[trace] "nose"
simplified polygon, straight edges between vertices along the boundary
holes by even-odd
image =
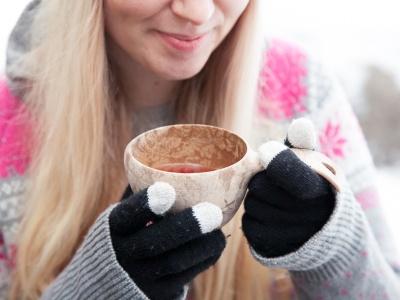
[[[189,21],[197,25],[203,24],[209,20],[214,14],[215,8],[214,0],[173,0],[171,6],[171,8],[174,13],[180,17]]]

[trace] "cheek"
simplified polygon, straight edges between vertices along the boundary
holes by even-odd
[[[227,20],[236,21],[241,15],[249,4],[250,0],[234,0],[236,1],[228,0],[216,0],[215,2],[218,6],[221,11],[224,15]]]
[[[150,20],[162,10],[168,0],[104,0],[104,9],[106,30],[112,38],[121,47],[129,53],[132,49],[129,48],[141,38],[142,34],[146,29]]]
[[[142,27],[147,24],[147,21],[152,18],[160,12],[170,0],[104,0],[104,10],[106,26],[107,29],[113,28],[116,30],[126,31],[135,30],[140,26]]]
[[[146,12],[144,5],[140,5],[139,1],[110,0],[104,0],[104,7],[105,21],[106,31],[112,36],[118,40],[117,36],[123,35],[129,28],[134,29],[136,24],[136,20],[140,20],[140,16],[145,16]]]
[[[223,26],[221,27],[223,36],[224,37],[229,33],[242,14],[243,14],[248,5],[251,0],[238,0],[234,1],[230,0],[216,0],[216,4],[217,4],[220,12],[223,17]]]
[[[123,18],[134,18],[137,20],[142,20],[152,16],[158,12],[165,4],[168,0],[145,0],[147,1],[139,0],[104,0],[104,4],[105,10],[106,15],[111,16]]]

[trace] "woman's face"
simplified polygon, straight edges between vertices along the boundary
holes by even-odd
[[[106,19],[106,30],[113,43],[127,54],[129,58],[139,63],[146,69],[162,78],[170,80],[180,80],[189,78],[197,74],[204,66],[212,53],[227,35],[247,6],[250,0],[104,0]]]

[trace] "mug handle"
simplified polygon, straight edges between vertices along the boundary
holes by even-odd
[[[329,158],[325,155],[319,152],[312,150],[307,149],[303,149],[291,148],[292,151],[306,164],[318,174],[324,178],[334,187],[337,192],[341,192],[343,184],[344,176],[340,168],[338,168],[334,162]]]
[[[337,192],[341,192],[343,189],[344,175],[340,168],[329,158],[325,155],[317,151],[306,149],[289,148],[299,157],[300,161],[301,160],[318,174],[327,180],[334,188]],[[248,154],[251,167],[250,168],[250,175],[252,176],[261,171],[265,169],[261,161],[260,157],[256,151],[249,149]]]

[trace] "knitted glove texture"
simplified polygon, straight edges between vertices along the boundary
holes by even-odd
[[[205,270],[216,262],[220,256],[226,244],[225,237],[222,231],[218,229],[222,221],[222,213],[220,208],[210,203],[203,202],[178,213],[168,213],[175,201],[175,191],[169,184],[158,182],[146,189],[134,194],[129,190],[124,194],[125,198],[113,210],[110,215],[110,226],[112,242],[119,263],[143,292],[151,299],[177,299],[183,294],[185,285],[191,281],[196,275]]]
[[[299,248],[324,226],[333,211],[335,203],[335,193],[330,184],[296,156],[290,148],[315,149],[315,135],[313,127],[308,120],[299,119],[290,126],[285,145],[275,141],[268,142],[260,147],[259,151],[266,170],[255,175],[249,182],[247,195],[244,202],[245,211],[242,221],[242,229],[251,247],[259,254],[267,258],[279,257],[295,251]]]

